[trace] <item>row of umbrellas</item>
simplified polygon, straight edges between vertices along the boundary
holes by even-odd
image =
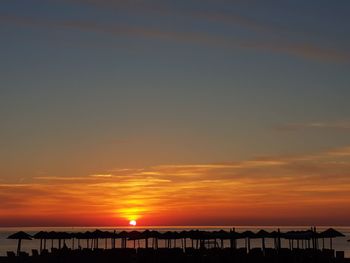
[[[302,231],[290,231],[282,233],[280,230],[271,232],[261,230],[255,233],[251,231],[237,232],[233,228],[229,231],[220,230],[218,231],[207,231],[193,230],[177,232],[178,231],[168,231],[163,233],[156,231],[147,230],[143,231],[122,231],[118,233],[115,231],[112,232],[99,230],[73,233],[49,231],[49,232],[41,231],[32,236],[22,231],[16,233],[9,236],[8,239],[18,239],[17,255],[20,253],[22,240],[40,239],[40,250],[42,250],[44,240],[44,249],[46,249],[46,240],[51,240],[53,245],[53,240],[59,240],[59,247],[61,250],[61,241],[62,239],[65,246],[65,240],[70,239],[77,239],[80,248],[80,240],[87,240],[87,247],[90,247],[89,241],[91,240],[94,248],[98,248],[98,239],[105,239],[106,245],[107,248],[107,239],[111,239],[113,248],[115,248],[115,239],[121,239],[121,247],[125,249],[127,240],[133,240],[135,245],[135,241],[143,239],[145,240],[145,247],[148,248],[148,240],[153,239],[152,247],[158,248],[158,239],[168,241],[167,246],[171,247],[171,240],[181,239],[183,241],[187,239],[192,239],[192,247],[194,247],[193,241],[196,241],[196,245],[198,249],[198,241],[203,242],[207,240],[221,240],[221,245],[223,248],[223,240],[230,240],[231,247],[236,247],[236,239],[246,239],[246,247],[250,248],[250,239],[262,238],[262,247],[265,248],[265,238],[273,238],[275,241],[275,248],[281,248],[280,239],[282,238],[290,240],[306,240],[315,242],[319,238],[330,238],[330,246],[332,249],[332,238],[339,237],[343,237],[344,235],[338,231],[332,228],[330,228],[322,232],[316,232],[315,227],[310,230]],[[313,247],[316,247],[315,243],[313,243]]]

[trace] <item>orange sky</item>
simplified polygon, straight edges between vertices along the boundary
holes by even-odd
[[[350,202],[350,147],[346,147],[307,155],[265,157],[252,160],[211,164],[162,165],[141,169],[118,169],[77,177],[63,177],[44,176],[32,178],[30,182],[20,183],[0,181],[0,226],[16,226],[20,225],[31,226],[97,225],[116,226],[127,225],[129,220],[136,219],[139,225],[263,225],[275,224],[284,225],[306,224],[329,225],[347,225],[350,219],[350,210],[344,209]]]

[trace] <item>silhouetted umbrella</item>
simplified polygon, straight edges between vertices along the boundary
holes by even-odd
[[[339,237],[344,237],[345,235],[332,228],[330,228],[320,233],[320,236],[323,238],[330,238],[330,249],[332,249],[332,238]]]
[[[57,232],[53,231],[51,231],[47,233],[47,239],[50,239],[51,241],[51,250],[53,247],[53,243],[54,239],[57,239]]]
[[[92,232],[92,236],[95,243],[94,246],[94,248],[98,249],[99,247],[99,239],[103,239],[105,236],[104,232],[100,230],[96,230]]]
[[[140,232],[140,237],[138,238],[143,239],[145,240],[145,248],[148,248],[148,240],[151,236],[151,232],[150,230],[147,230],[143,231],[141,234]]]
[[[8,235],[8,239],[17,239],[18,241],[17,251],[17,255],[21,254],[20,253],[21,247],[21,241],[24,240],[30,240],[32,239],[30,235],[22,231],[15,233],[9,236]]]
[[[86,235],[84,233],[78,232],[79,233],[75,233],[71,236],[77,239],[78,241],[78,249],[82,248],[81,247],[80,242],[82,239],[86,239]]]
[[[128,232],[128,236],[127,234],[129,240],[133,240],[134,245],[134,249],[136,246],[136,239],[138,242],[138,247],[140,247],[140,242],[139,240],[144,238],[141,232],[135,230],[133,231]],[[126,248],[126,244],[125,242],[125,246]]]
[[[248,230],[249,231],[243,231],[245,232],[241,233],[242,237],[246,238],[245,239],[245,246],[248,250],[249,252],[250,250],[250,239],[255,238],[256,238],[256,236],[253,232]]]
[[[279,231],[274,231],[270,233],[270,237],[273,238],[274,238],[274,245],[276,249],[280,249],[281,247],[281,236],[282,238],[284,234],[280,232],[280,229],[277,230]]]
[[[46,249],[46,240],[48,236],[48,233],[44,231],[41,231],[37,233],[32,237],[36,239],[40,239],[40,253],[42,250],[42,242],[44,238],[44,249]]]
[[[256,235],[257,238],[261,238],[262,240],[262,249],[265,250],[265,238],[266,238],[270,237],[270,233],[269,233],[266,231],[262,229],[263,230],[259,230]]]
[[[150,231],[149,236],[153,239],[152,243],[152,247],[154,248],[158,248],[158,239],[161,235],[158,231],[152,230],[154,231]]]
[[[121,237],[121,248],[126,248],[126,242],[128,241],[126,241],[128,237],[128,232],[124,231],[120,232],[118,235],[120,239]]]
[[[218,230],[220,231],[215,231],[212,233],[212,237],[213,236],[215,240],[218,239],[221,241],[221,248],[225,247],[224,246],[224,240],[229,239],[230,239],[230,234],[227,232],[223,230]],[[216,241],[215,244],[216,246]]]
[[[188,237],[189,239],[189,231],[184,230],[180,232],[179,235],[182,239],[182,248],[185,249],[187,248],[187,243],[186,241]]]
[[[70,234],[66,232],[57,232],[56,234],[56,238],[54,238],[59,240],[59,249],[61,249],[62,248],[61,243],[62,239],[63,241],[64,247],[66,247],[65,240],[67,239],[71,239],[71,234]]]
[[[90,239],[92,239],[93,241],[94,235],[91,233],[93,232],[87,231],[83,233],[84,239],[86,239],[86,244],[87,248],[91,249],[89,248],[91,248],[90,245]],[[91,242],[91,245],[93,245],[93,242]]]

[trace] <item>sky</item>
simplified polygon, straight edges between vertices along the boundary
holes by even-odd
[[[346,0],[330,1],[278,0],[176,0],[0,0],[0,19],[0,226],[123,226],[136,219],[139,225],[348,225],[350,221],[350,66],[350,2]]]

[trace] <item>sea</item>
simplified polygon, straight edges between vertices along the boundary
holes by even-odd
[[[141,231],[148,229],[151,230],[155,230],[160,232],[189,230],[193,229],[198,230],[212,231],[223,230],[229,231],[234,226],[178,226],[156,227],[158,226],[150,227],[138,227],[68,227],[44,228],[40,227],[22,228],[0,228],[0,256],[5,256],[7,251],[16,251],[17,245],[17,241],[8,239],[6,238],[11,234],[19,231],[23,231],[29,234],[34,234],[40,231],[54,231],[77,232],[93,231],[97,229],[105,231],[130,231],[134,230]],[[333,248],[337,251],[345,251],[345,257],[350,258],[350,237],[350,227],[338,226],[316,227],[317,233],[331,227],[337,230],[345,235],[345,237],[333,238]],[[249,230],[256,232],[262,229],[270,232],[278,229],[279,228],[281,232],[285,232],[295,230],[307,230],[311,227],[293,226],[285,226],[281,227],[275,226],[235,226],[235,230],[238,232]],[[31,249],[39,249],[40,244],[40,240],[22,240],[22,250],[31,254]],[[251,239],[251,247],[261,247],[261,239]],[[266,239],[266,247],[273,247],[273,240],[269,239]],[[245,247],[244,240],[238,240],[238,247]],[[282,247],[288,247],[288,241],[282,239]],[[329,239],[325,239],[325,248],[329,248],[330,244]],[[105,244],[105,240],[100,240],[99,247],[104,248]],[[71,241],[67,239],[66,244],[68,247],[72,247]],[[49,239],[47,242],[47,248],[51,248],[52,244]],[[165,242],[159,241],[159,247],[165,246]],[[129,240],[127,246],[133,247],[133,242]],[[143,240],[140,240],[139,246],[144,247]],[[58,241],[54,241],[53,246],[58,247]],[[116,247],[120,246],[120,241],[117,240]],[[181,245],[180,240],[177,244],[179,248]],[[322,240],[318,243],[322,248]],[[108,241],[107,246],[111,246],[110,241]],[[223,246],[229,246],[228,241]],[[82,241],[81,246],[84,247],[84,241]]]

